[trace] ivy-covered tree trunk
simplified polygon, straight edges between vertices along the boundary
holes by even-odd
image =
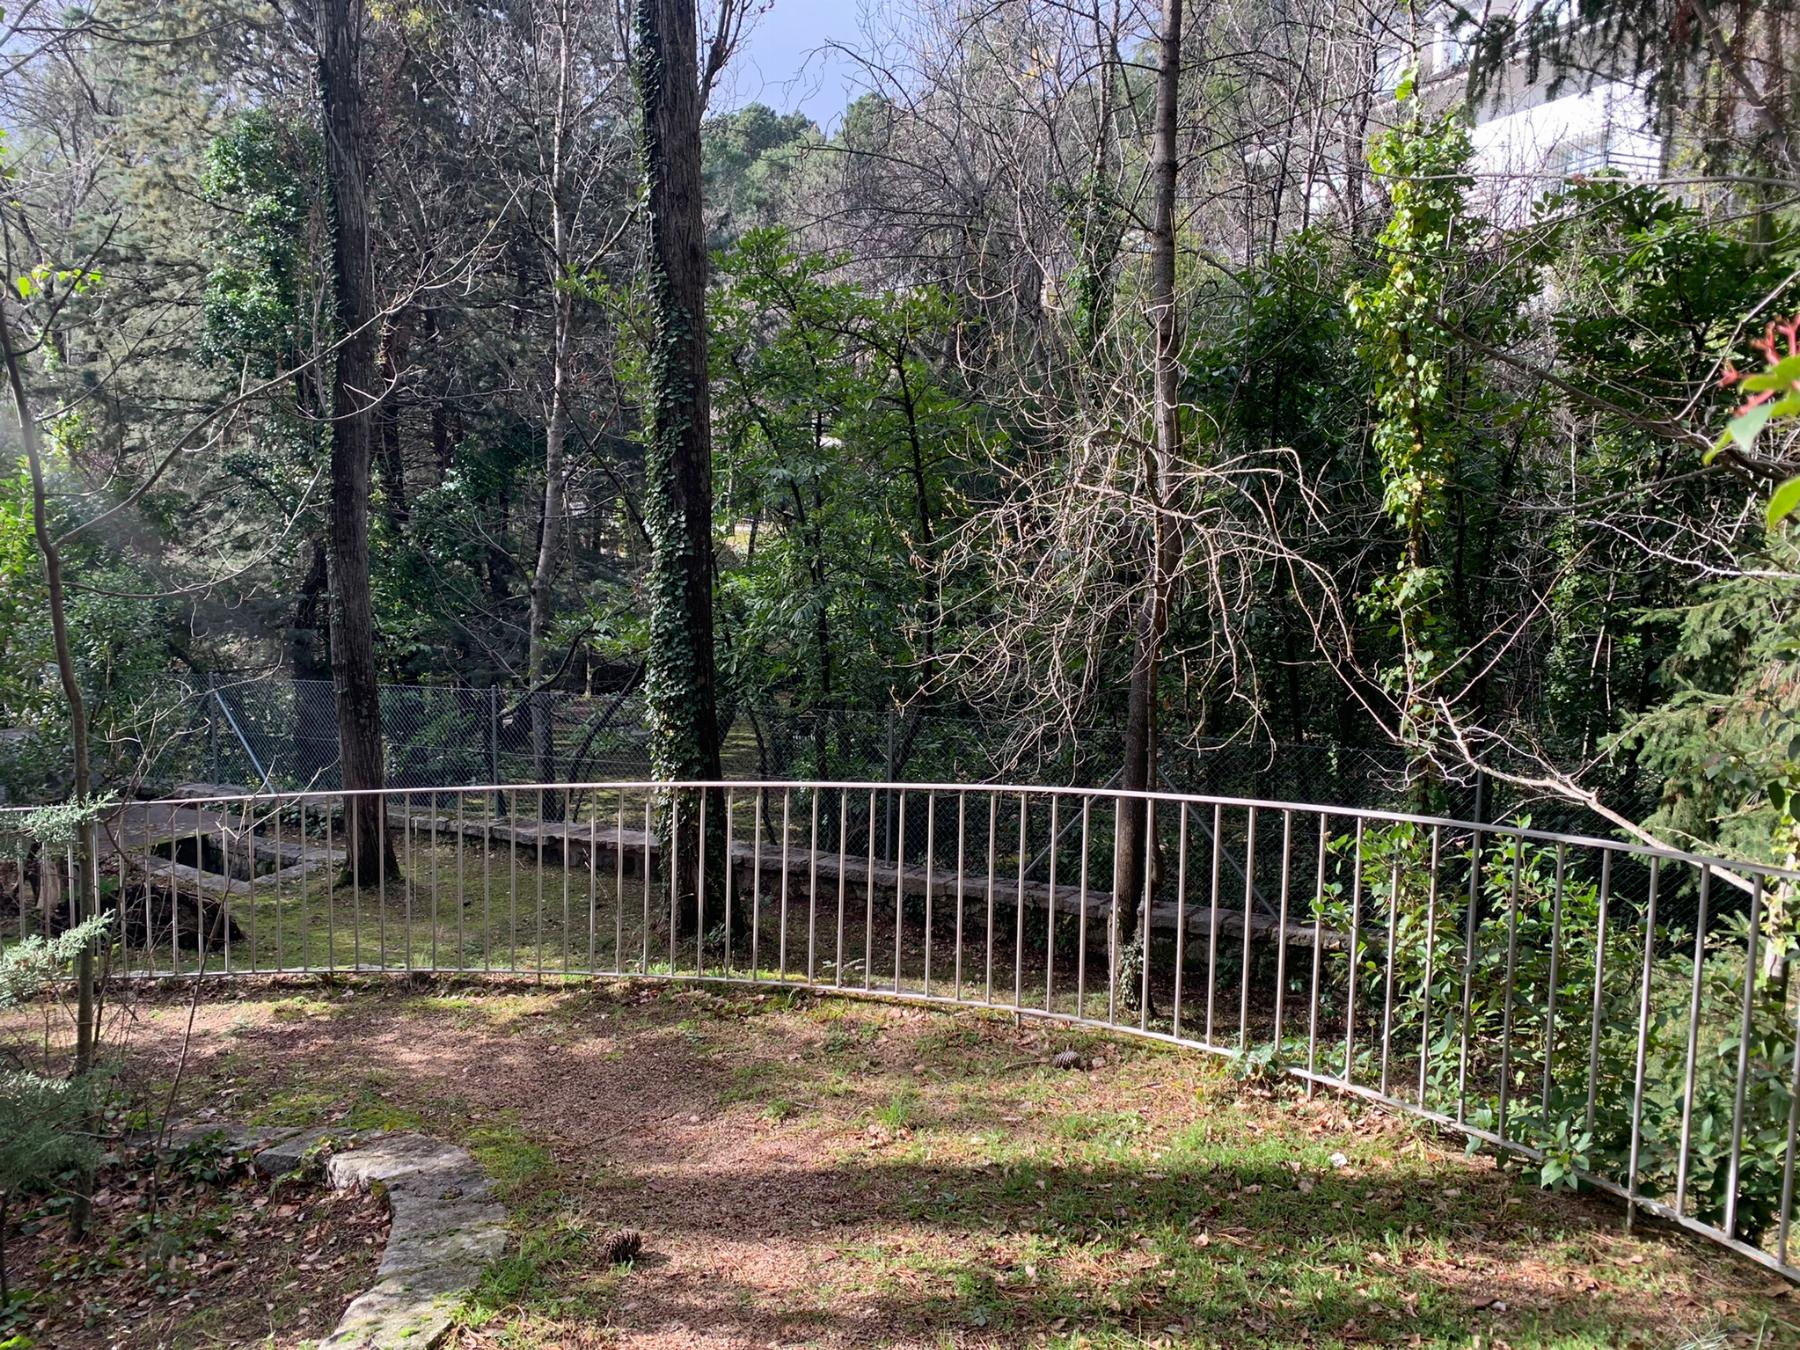
[[[705,307],[706,265],[700,175],[700,96],[697,65],[697,20],[692,0],[637,0],[634,16],[634,76],[642,117],[640,152],[646,181],[653,324],[644,518],[652,549],[650,569],[650,633],[644,685],[653,775],[662,780],[718,780],[721,776],[714,653],[711,447]],[[669,844],[681,926],[690,932],[698,916],[701,794],[687,793],[674,800],[676,827]],[[722,880],[722,801],[717,793],[706,794],[708,890]]]
[[[325,174],[330,194],[334,304],[339,340],[331,386],[329,567],[333,606],[330,640],[342,785],[349,792],[383,787],[384,765],[369,572],[369,520],[373,434],[372,391],[378,388],[376,317],[368,220],[366,151],[360,79],[362,0],[321,0],[316,13],[316,46],[323,118]],[[374,793],[346,798],[346,829],[354,843],[354,880],[363,884],[399,870],[385,824],[384,800]]]
[[[1170,585],[1177,565],[1179,541],[1169,517],[1175,468],[1180,450],[1179,392],[1179,327],[1175,291],[1176,259],[1175,211],[1178,169],[1177,130],[1183,0],[1164,0],[1153,139],[1152,171],[1155,191],[1151,235],[1148,306],[1154,334],[1152,381],[1155,440],[1144,466],[1145,489],[1153,512],[1149,565],[1145,572],[1129,685],[1121,785],[1128,793],[1156,788],[1157,734],[1156,695],[1161,649],[1167,629]],[[1149,914],[1156,869],[1151,812],[1143,798],[1124,798],[1119,801],[1114,867],[1115,963],[1121,962],[1118,946],[1131,933],[1136,954],[1124,966],[1149,960]]]

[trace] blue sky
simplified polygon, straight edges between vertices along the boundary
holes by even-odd
[[[771,7],[757,18],[748,39],[727,71],[722,106],[733,109],[758,100],[781,112],[802,110],[829,131],[857,91],[851,88],[856,68],[837,53],[818,50],[832,40],[856,46],[860,34],[861,8],[857,0],[773,0]]]

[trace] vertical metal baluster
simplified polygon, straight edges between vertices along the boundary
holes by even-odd
[[[275,821],[274,828],[275,850],[275,876],[270,885],[275,894],[275,914],[281,914],[281,875],[286,869],[281,828],[284,807],[280,797],[275,797]],[[295,937],[301,951],[300,968],[306,971],[306,886],[297,887],[293,899],[293,908],[299,922],[299,931]],[[245,861],[245,871],[250,874],[245,880],[252,904],[256,904],[256,841],[250,841],[250,854]]]
[[[1179,806],[1174,973],[1173,995],[1171,1013],[1171,1035],[1180,1039],[1184,983],[1188,845],[1190,808],[1184,800]]]
[[[1223,824],[1222,805],[1215,803],[1213,812],[1209,910],[1208,914],[1207,999],[1203,1039],[1207,1046],[1213,1046],[1216,1011],[1218,938],[1220,923],[1220,872]]]
[[[1478,827],[1472,834],[1462,989],[1460,1005],[1457,1123],[1466,1121],[1467,1094],[1472,1008],[1472,983],[1476,944],[1476,928],[1481,899],[1482,875],[1482,832]]]
[[[654,836],[654,798],[651,790],[647,787],[644,791],[645,802],[644,807],[643,880],[640,966],[640,974],[647,974],[649,966],[653,867],[652,845]]]
[[[129,890],[130,844],[127,812],[121,811],[118,818],[117,851],[118,941],[122,979],[129,981],[132,976],[130,949],[130,907]],[[17,877],[18,888],[16,893],[23,923],[25,911],[22,871]]]
[[[534,891],[535,915],[534,923],[535,977],[540,983],[545,973],[544,930],[545,912],[544,883],[546,866],[545,853],[545,839],[547,828],[544,806],[544,790],[541,784],[535,788],[536,819],[535,826],[535,868]],[[566,877],[566,857],[564,871]]]
[[[482,924],[483,970],[489,973],[492,969],[493,918],[492,913],[492,857],[494,838],[498,823],[492,802],[484,794],[481,804],[483,817],[482,836],[483,917]]]
[[[907,820],[907,792],[903,789],[898,795],[898,818],[895,863],[894,934],[893,993],[900,993],[903,955],[902,941],[904,913],[905,875],[905,844]]]
[[[1508,1138],[1506,1127],[1510,1092],[1513,1013],[1515,997],[1517,938],[1517,926],[1524,840],[1515,834],[1512,841],[1514,853],[1511,883],[1509,889],[1507,924],[1507,952],[1503,1000],[1501,1060],[1496,1133],[1503,1140]]]
[[[1112,881],[1106,921],[1107,997],[1107,1020],[1109,1024],[1117,1024],[1118,976],[1121,959],[1119,936],[1119,884],[1122,868],[1122,846],[1124,814],[1124,798],[1115,796],[1113,800],[1114,811],[1113,820],[1114,827],[1111,866]]]
[[[561,889],[562,911],[562,976],[565,982],[569,978],[572,952],[572,899],[570,874],[572,866],[572,849],[574,838],[573,804],[569,790],[566,786],[562,790],[562,812],[559,824],[562,880]],[[434,810],[433,821],[434,830],[436,817]]]
[[[440,869],[438,835],[438,794],[434,791],[429,797],[430,811],[428,845],[431,857],[430,872],[431,901],[430,906],[431,940],[431,964],[434,970],[440,968],[439,933],[441,916],[440,905]]]
[[[819,811],[821,789],[816,783],[810,790],[811,800],[808,875],[808,919],[806,980],[809,985],[816,981],[816,944]]]
[[[751,946],[751,979],[760,979],[760,914],[762,867],[763,823],[766,810],[766,789],[758,787],[753,807],[752,919],[750,936]]]
[[[966,835],[966,791],[958,791],[957,798],[956,902],[953,1000],[960,1002],[962,998],[964,939],[964,926]]]
[[[152,891],[157,865],[161,860],[155,849],[155,836],[150,812],[146,809],[143,815],[143,832],[140,853],[143,881],[142,916],[141,975],[153,977],[156,973],[155,950],[155,928],[153,920]],[[28,910],[23,901],[23,884],[26,859],[22,844],[15,858],[18,869],[21,903],[20,912],[21,938],[29,936],[30,910],[39,908],[35,902]],[[229,957],[229,929],[226,929],[227,953]],[[173,855],[173,831],[171,827],[171,855]]]
[[[1712,873],[1711,866],[1702,866],[1696,921],[1685,1062],[1682,1117],[1674,1207],[1677,1214],[1684,1214],[1690,1161],[1692,1117],[1696,1081],[1698,1040],[1708,914]]]
[[[722,865],[724,869],[723,876],[724,929],[722,974],[726,980],[731,979],[733,954],[732,943],[735,892],[735,792],[727,787],[724,797],[725,817]]]
[[[1783,1166],[1783,1178],[1777,1230],[1777,1256],[1783,1265],[1789,1264],[1789,1242],[1792,1225],[1797,1139],[1800,1134],[1800,1003],[1796,1003],[1794,1029],[1794,1047],[1789,1085],[1790,1101],[1786,1133],[1787,1140]]]
[[[1271,1043],[1279,1054],[1282,1043],[1287,970],[1287,934],[1290,917],[1290,895],[1292,828],[1292,809],[1284,809],[1282,813],[1282,834],[1278,913],[1277,950],[1275,1002]]]
[[[250,896],[250,956],[253,968],[256,957],[256,895]],[[250,803],[244,801],[238,805],[238,834],[247,835],[250,831]],[[225,810],[220,809],[220,847],[225,857],[225,875],[230,879],[230,850],[225,849]],[[230,932],[230,888],[225,893],[225,931]],[[194,862],[200,862],[200,843],[197,836],[194,845]],[[193,895],[201,895],[197,877]]]
[[[1314,914],[1311,983],[1309,1002],[1307,1064],[1309,1077],[1307,1088],[1309,1097],[1315,1087],[1309,1075],[1316,1073],[1320,992],[1322,975],[1323,935],[1323,914],[1329,840],[1329,816],[1321,811],[1319,818],[1319,837],[1315,891],[1313,905]]]
[[[1738,1049],[1723,1231],[1728,1238],[1736,1237],[1745,1102],[1752,1031],[1764,882],[1763,876],[1758,874],[1753,877],[1751,906],[1747,934],[1744,991]]]
[[[509,952],[507,970],[516,974],[518,970],[517,928],[518,924],[518,789],[514,787],[508,800],[509,882],[508,906],[509,910]]]
[[[617,790],[614,845],[615,863],[615,894],[613,898],[615,938],[613,952],[612,973],[622,975],[625,970],[625,959],[623,955],[623,912],[625,881],[625,814],[626,790],[622,786]]]
[[[1441,826],[1433,825],[1432,830],[1428,884],[1425,965],[1421,995],[1420,1060],[1418,1083],[1418,1100],[1421,1108],[1425,1108],[1430,1057],[1430,1023],[1433,984],[1441,837]]]
[[[847,911],[848,788],[840,788],[838,792],[839,800],[839,835],[837,891],[837,919],[835,944],[834,987],[842,988],[846,946],[845,928]]]
[[[320,804],[324,822],[325,875],[326,879],[326,947],[329,972],[336,973],[335,953],[337,932],[336,927],[335,900],[336,869],[333,830],[333,813],[328,799],[321,799]],[[227,969],[229,973],[229,930],[227,930]]]
[[[1636,1048],[1631,1129],[1626,1187],[1626,1228],[1631,1226],[1637,1196],[1650,1015],[1651,986],[1655,952],[1655,934],[1661,859],[1652,855],[1650,862],[1649,892],[1646,909],[1638,1030]]]
[[[162,925],[157,921],[153,904],[153,883],[158,876],[164,878],[164,889],[172,912],[179,902],[179,885],[176,872],[181,834],[176,824],[176,813],[171,809],[165,821],[169,853],[166,862],[155,849],[162,839],[152,828],[151,811],[145,810],[143,856],[144,878],[142,974],[153,979],[162,973],[159,961],[159,944]],[[23,902],[24,876],[28,861],[28,846],[21,840],[15,859],[21,886],[20,939],[48,931],[48,918],[43,909],[43,877],[42,870],[29,909]],[[40,869],[54,867],[54,861],[46,854],[40,854]]]
[[[126,838],[124,834],[124,814],[119,819],[119,953],[124,961],[124,975],[131,976],[131,947],[126,938],[126,921],[130,916],[124,895],[124,856],[126,852]],[[225,975],[233,974],[230,962],[230,932],[232,928],[227,915],[227,922],[223,923],[225,934]],[[96,847],[100,835],[94,835]],[[26,912],[20,909],[20,919]],[[149,917],[146,913],[146,923]]]
[[[1557,844],[1552,907],[1552,920],[1547,981],[1545,1039],[1539,1126],[1548,1134],[1550,1126],[1550,1100],[1552,1087],[1562,924],[1562,912],[1566,870],[1566,846],[1561,841]]]
[[[872,789],[869,793],[868,821],[866,833],[865,912],[864,941],[864,975],[863,986],[866,991],[872,989],[873,975],[874,916],[876,848],[877,793]]]
[[[1078,904],[1077,974],[1076,1015],[1082,1019],[1086,1019],[1086,966],[1089,889],[1090,798],[1084,794],[1081,800],[1081,855]]]
[[[1239,1053],[1247,1052],[1249,1047],[1249,1011],[1252,956],[1254,882],[1256,871],[1257,808],[1251,805],[1247,810],[1247,829],[1244,872],[1245,878],[1241,966],[1240,1021]]]
[[[287,968],[283,926],[282,891],[282,800],[277,796],[272,799],[272,835],[275,858],[275,868],[271,883],[275,927],[276,971],[283,971]],[[246,883],[251,889],[252,904],[255,903],[256,870],[257,856],[254,836],[246,840]],[[205,925],[199,927],[202,956],[206,932]]]
[[[998,793],[989,792],[990,805],[987,855],[986,906],[985,1002],[991,1006],[993,1002],[994,944],[995,936],[995,892],[998,812]]]
[[[302,973],[311,973],[310,942],[307,908],[307,894],[309,870],[305,866],[307,851],[306,820],[306,799],[299,796],[296,800],[298,815],[298,821],[296,829],[296,876],[297,903]],[[285,858],[278,858],[278,865],[286,868]]]
[[[1397,928],[1401,881],[1400,853],[1396,850],[1390,878],[1388,925],[1386,935],[1386,956],[1383,986],[1383,1006],[1379,1079],[1381,1096],[1389,1096],[1390,1079],[1391,1039],[1393,1014]]]
[[[197,809],[194,813],[194,928],[202,926],[202,914],[207,913],[207,895],[204,881],[208,854],[199,829],[203,816]],[[177,904],[169,912],[169,931],[175,947],[169,972],[182,975],[182,905]],[[68,927],[76,926],[76,887],[70,886],[68,890]],[[68,854],[68,879],[76,878],[76,852],[71,845]],[[220,811],[220,845],[225,841],[225,812]],[[228,876],[224,904],[230,905],[230,880]],[[230,854],[228,850],[224,857],[230,865]],[[281,925],[277,924],[274,932],[281,933]],[[246,802],[242,812],[251,810]]]
[[[1351,929],[1349,940],[1348,978],[1346,994],[1346,1014],[1345,1057],[1343,1079],[1346,1084],[1354,1083],[1354,1057],[1356,998],[1360,959],[1360,917],[1362,886],[1363,847],[1365,821],[1359,816],[1355,827],[1350,915]]]
[[[467,839],[466,816],[466,792],[458,790],[456,794],[456,894],[457,948],[456,969],[460,971],[466,970],[468,963],[466,932],[466,860],[465,856]]]
[[[1139,1030],[1148,1030],[1148,1016],[1150,1001],[1150,976],[1152,945],[1151,907],[1153,896],[1151,882],[1155,861],[1155,800],[1147,797],[1144,801],[1145,829],[1145,853],[1141,878],[1137,920],[1141,937],[1140,958]]]
[[[352,798],[343,795],[340,799],[346,815],[350,864],[349,882],[352,894],[353,920],[353,969],[360,970],[363,964],[361,954],[362,923],[361,918],[362,881],[360,869],[360,814],[356,809]]]
[[[789,912],[790,839],[791,789],[784,785],[782,793],[781,832],[781,876],[779,900],[778,964],[778,978],[785,983],[787,979],[787,937]]]
[[[408,793],[402,798],[404,815],[404,860],[405,876],[404,883],[405,967],[409,972],[414,968],[413,908],[416,870],[413,848],[414,809],[412,795]]]
[[[1019,797],[1019,822],[1017,868],[1015,895],[1015,930],[1014,1009],[1023,1008],[1023,989],[1025,958],[1024,948],[1025,932],[1025,888],[1028,853],[1028,832],[1029,802],[1027,794],[1021,793]]]
[[[698,794],[697,825],[698,847],[695,874],[696,894],[695,898],[696,928],[695,942],[696,962],[696,978],[705,978],[704,953],[706,877],[707,808],[708,792],[703,788]]]
[[[1600,1038],[1604,1004],[1603,976],[1608,924],[1612,863],[1612,853],[1610,849],[1603,852],[1597,922],[1586,1102],[1584,1117],[1584,1131],[1592,1133],[1596,1112],[1600,1056]]]
[[[219,903],[225,910],[229,923],[232,898],[230,870],[231,854],[228,818],[229,805],[221,802],[219,812],[220,892]],[[195,891],[196,907],[195,926],[197,930],[203,927],[206,902],[205,863],[202,839],[201,815],[197,810],[195,830]],[[248,939],[251,949],[252,973],[258,973],[261,964],[257,940],[257,918],[255,904],[251,903],[248,912]],[[178,903],[171,911],[172,951],[172,973],[181,973]],[[239,802],[239,831],[245,830],[249,809],[247,800]]]
[[[588,883],[587,909],[588,915],[588,951],[586,971],[590,978],[599,971],[597,948],[598,932],[598,895],[597,856],[599,839],[597,826],[599,803],[596,796],[589,804]]]
[[[929,999],[931,991],[932,937],[934,913],[935,870],[935,791],[927,790],[927,833],[925,853],[925,870],[923,952],[923,994]]]
[[[669,901],[668,974],[672,980],[677,974],[678,958],[677,946],[679,923],[680,884],[679,880],[681,863],[679,850],[680,832],[680,793],[672,788],[669,792],[669,843],[666,855],[668,863],[669,881],[668,895]]]
[[[1054,987],[1054,969],[1056,954],[1055,927],[1056,911],[1057,859],[1060,836],[1059,829],[1060,795],[1051,794],[1048,842],[1049,868],[1047,901],[1045,1007],[1046,1014],[1053,1011]]]

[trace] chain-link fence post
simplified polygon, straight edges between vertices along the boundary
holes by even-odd
[[[896,757],[897,753],[895,715],[891,703],[886,710],[886,738],[884,782],[890,784],[896,782],[897,772]],[[897,800],[895,793],[890,789],[886,794],[883,848],[883,856],[887,855],[888,847],[894,837],[896,826],[895,815]]]
[[[217,679],[216,672],[207,672],[207,693],[205,697],[208,727],[208,756],[209,760],[208,781],[214,783],[220,782]]]
[[[500,712],[498,687],[490,685],[487,690],[488,714],[488,740],[489,782],[497,785],[502,781],[499,754],[499,736]],[[501,794],[495,793],[496,813],[500,811]]]

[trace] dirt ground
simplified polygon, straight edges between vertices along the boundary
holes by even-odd
[[[467,1143],[496,1177],[518,1233],[517,1252],[487,1273],[464,1313],[464,1347],[1079,1346],[1191,1345],[1636,1346],[1800,1344],[1800,1310],[1784,1281],[1748,1262],[1641,1220],[1628,1236],[1619,1207],[1593,1198],[1553,1194],[1417,1124],[1281,1083],[1238,1082],[1214,1059],[996,1016],[790,995],[641,985],[575,989],[342,982],[216,990],[197,1007],[183,1114],[255,1122],[426,1129]],[[189,1010],[173,996],[120,1011],[135,1071],[153,1078],[174,1071]],[[642,1231],[645,1251],[630,1267],[607,1267],[593,1255],[601,1239],[622,1227]]]
[[[373,1195],[332,1192],[314,1184],[273,1184],[252,1174],[245,1159],[204,1147],[186,1152],[153,1169],[147,1157],[118,1157],[100,1173],[88,1234],[79,1242],[70,1242],[61,1204],[29,1212],[7,1251],[17,1301],[7,1309],[0,1345],[65,1350],[122,1350],[129,1348],[257,1346],[272,1350],[302,1350],[330,1332],[347,1301],[373,1282],[388,1228],[386,1204]]]

